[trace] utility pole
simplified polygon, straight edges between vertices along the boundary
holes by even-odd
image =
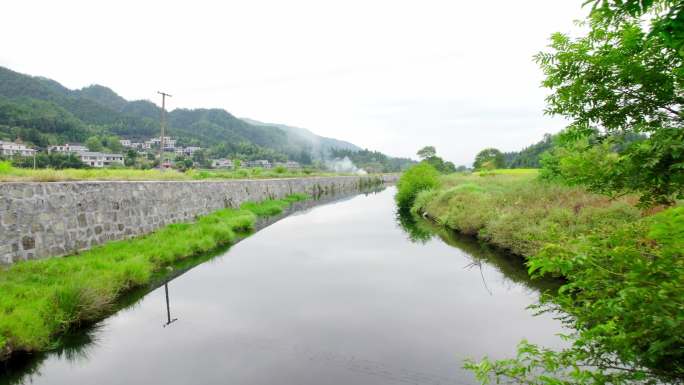
[[[166,118],[165,103],[165,97],[172,97],[171,95],[164,92],[158,91],[158,94],[162,95],[162,107],[160,121],[161,134],[160,138],[159,159],[160,163],[159,166],[162,170],[163,156],[164,145],[165,135]]]

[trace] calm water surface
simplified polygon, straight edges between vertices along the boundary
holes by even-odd
[[[168,325],[164,286],[154,290],[137,303],[102,322],[90,335],[93,341],[67,353],[47,355],[13,379],[35,384],[256,384],[338,385],[361,384],[474,384],[472,375],[460,368],[466,357],[504,357],[514,354],[516,344],[523,338],[552,347],[559,345],[560,323],[547,316],[535,317],[525,307],[535,302],[543,284],[527,282],[519,261],[482,250],[477,244],[444,235],[415,243],[396,221],[392,187],[376,194],[364,195],[298,212],[258,232],[220,256],[193,269],[168,283],[171,317],[178,320]]]

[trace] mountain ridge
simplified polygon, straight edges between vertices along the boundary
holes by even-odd
[[[0,66],[0,139],[14,140],[18,138],[40,147],[72,141],[82,142],[93,136],[115,135],[127,139],[143,139],[159,135],[159,119],[162,109],[149,100],[127,100],[108,87],[94,84],[78,89],[69,89],[56,81],[45,77],[26,75]],[[348,141],[320,136],[308,129],[272,123],[263,123],[256,120],[238,118],[226,110],[219,108],[201,108],[195,109],[177,108],[167,113],[169,135],[177,137],[181,145],[198,145],[208,149],[211,155],[217,157],[233,156],[246,159],[261,158],[272,160],[282,160],[291,159],[306,163],[326,158],[334,149],[358,151],[362,148]]]

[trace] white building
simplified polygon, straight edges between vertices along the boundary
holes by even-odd
[[[20,143],[8,142],[0,141],[0,155],[11,156],[32,156],[35,154],[36,150],[26,147],[26,145]]]
[[[120,141],[119,139],[120,144],[124,147],[132,147],[132,144],[130,140],[125,139],[121,139]]]
[[[154,137],[149,140],[142,143],[142,149],[150,149],[154,147],[159,147],[161,142],[161,137]],[[172,151],[176,150],[176,145],[177,141],[168,136],[164,136],[164,151]]]
[[[295,161],[288,161],[283,165],[288,169],[298,169],[301,167],[299,163]]]
[[[96,152],[80,152],[78,154],[82,162],[89,166],[93,167],[100,168],[106,167],[114,165],[124,165],[124,156],[120,154],[111,154]]]
[[[251,161],[247,161],[247,167],[259,167],[263,168],[268,169],[272,167],[271,163],[267,160],[255,160]]]
[[[194,152],[199,151],[203,148],[199,147],[193,146],[189,146],[187,147],[179,149],[181,150],[180,154],[177,148],[176,153],[178,154],[184,155],[188,156],[191,156]]]
[[[234,166],[232,160],[228,159],[214,159],[216,160],[212,160],[212,167],[215,168],[219,168],[232,169]]]
[[[75,153],[86,152],[88,151],[87,147],[81,144],[77,143],[68,143],[64,145],[54,145],[48,147],[48,152],[53,153],[51,152],[66,153]]]

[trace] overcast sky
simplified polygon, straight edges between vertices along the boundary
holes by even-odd
[[[475,154],[484,147],[496,147],[503,151],[518,150],[541,139],[543,133],[560,131],[565,121],[543,115],[545,90],[538,87],[543,76],[531,57],[547,45],[550,33],[574,31],[573,20],[583,18],[588,10],[581,8],[582,0],[360,1],[155,1],[59,1],[7,0],[2,5],[0,64],[19,72],[52,78],[72,89],[96,83],[110,87],[125,98],[157,101],[157,89],[172,93],[169,108],[222,107],[236,116],[309,128],[316,133],[350,141],[358,145],[397,156],[414,156],[418,147],[434,144],[441,156],[458,164],[470,164]]]

